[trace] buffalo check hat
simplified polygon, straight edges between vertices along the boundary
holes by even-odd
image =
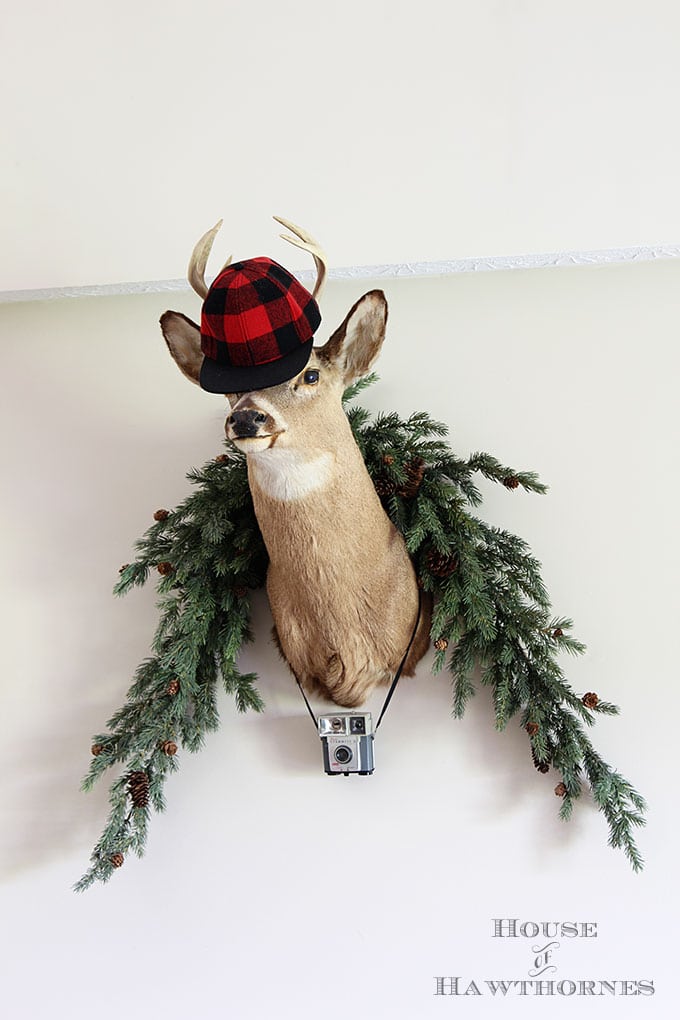
[[[218,393],[239,392],[275,386],[295,376],[305,367],[312,351],[313,335],[322,320],[315,298],[284,268],[265,256],[230,264],[214,280],[204,301],[201,316],[201,346],[204,358],[200,374],[200,385],[205,390]]]

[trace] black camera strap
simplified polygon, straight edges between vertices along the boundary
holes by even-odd
[[[315,727],[318,731],[318,721],[312,709],[308,699],[304,690],[300,682],[298,677],[294,674],[297,683],[303,698],[308,711],[311,717]]]
[[[416,619],[408,645],[396,672],[381,711],[374,730],[377,731],[390,702],[410,651],[413,644],[420,621],[422,608],[422,593],[420,588],[418,588],[418,610]]]
[[[383,705],[377,722],[375,728],[376,733],[391,700],[407,659],[415,638],[421,617],[422,609],[422,592],[418,588],[418,610],[416,619],[408,645],[401,661],[398,667]],[[316,729],[318,730],[318,722],[303,688],[297,676],[295,678],[303,698],[308,711]]]

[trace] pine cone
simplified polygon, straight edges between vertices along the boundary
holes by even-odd
[[[110,858],[110,862],[114,868],[120,868],[124,862],[124,858],[123,854],[119,853],[114,853]]]
[[[531,736],[533,736],[537,734],[540,728],[538,723],[532,721],[527,723],[526,728],[527,733]]]
[[[432,546],[427,552],[425,556],[425,563],[430,573],[434,576],[440,578],[446,578],[453,574],[458,566],[458,561],[456,557],[440,553]]]
[[[567,793],[567,789],[564,783],[560,782],[554,789],[555,795],[559,797],[564,797]]]
[[[510,475],[503,479],[503,485],[507,488],[512,490],[517,488],[520,483],[518,478],[514,475]]]
[[[177,752],[178,748],[176,742],[168,740],[161,744],[161,749],[166,755],[170,756],[174,756]]]
[[[128,788],[134,808],[143,808],[147,806],[149,802],[149,779],[148,774],[144,771],[137,771],[130,774],[128,778]]]
[[[448,647],[448,639],[441,637],[434,642],[434,646],[437,651],[445,651]]]
[[[121,574],[131,565],[129,564],[123,564],[119,569],[119,574]]]
[[[553,630],[552,635],[553,638],[561,638],[564,634],[564,632],[562,628],[558,627]]]
[[[425,461],[420,457],[415,457],[405,465],[405,469],[406,479],[402,486],[397,490],[399,495],[405,498],[413,498],[417,493],[420,487],[425,471]]]
[[[227,463],[230,459],[227,454],[220,454],[214,458],[216,463]]]
[[[180,689],[180,682],[177,678],[173,678],[168,684],[166,691],[167,695],[173,696],[177,695]]]
[[[383,463],[389,466],[393,465],[395,460],[394,456],[390,454],[385,454],[382,459]]]
[[[592,709],[596,707],[599,702],[599,698],[597,694],[593,692],[588,692],[582,697],[582,702],[587,708]]]
[[[172,564],[168,562],[162,562],[157,565],[157,569],[159,573],[163,576],[167,576],[173,572],[174,568]]]
[[[533,763],[536,768],[540,773],[545,774],[549,771],[550,767],[549,762],[540,760],[537,755],[534,749],[532,747],[532,759]]]
[[[155,521],[160,522],[167,520],[169,516],[169,511],[164,509],[160,509],[155,512],[153,516]]]
[[[91,751],[92,755],[96,757],[103,753],[104,749],[104,745],[99,743],[92,744]]]
[[[395,482],[385,475],[381,474],[374,478],[374,487],[380,499],[382,500],[390,498],[397,490]]]

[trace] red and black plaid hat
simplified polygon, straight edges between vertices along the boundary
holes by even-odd
[[[200,387],[210,392],[238,392],[274,386],[293,377],[304,368],[311,354],[314,333],[322,320],[317,303],[304,287],[284,268],[265,256],[235,263],[225,268],[213,282],[204,301],[201,317],[201,345],[204,357],[200,375]]]

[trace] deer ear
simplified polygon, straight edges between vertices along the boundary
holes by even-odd
[[[344,385],[348,385],[352,382],[368,373],[378,356],[385,336],[388,308],[384,293],[378,289],[367,293],[354,305],[341,325],[318,352],[319,357],[331,363],[337,364],[342,371]]]
[[[198,385],[200,371],[204,357],[201,348],[200,328],[191,320],[182,314],[172,311],[167,311],[161,316],[160,323],[163,335],[171,355],[181,371],[190,381]]]

